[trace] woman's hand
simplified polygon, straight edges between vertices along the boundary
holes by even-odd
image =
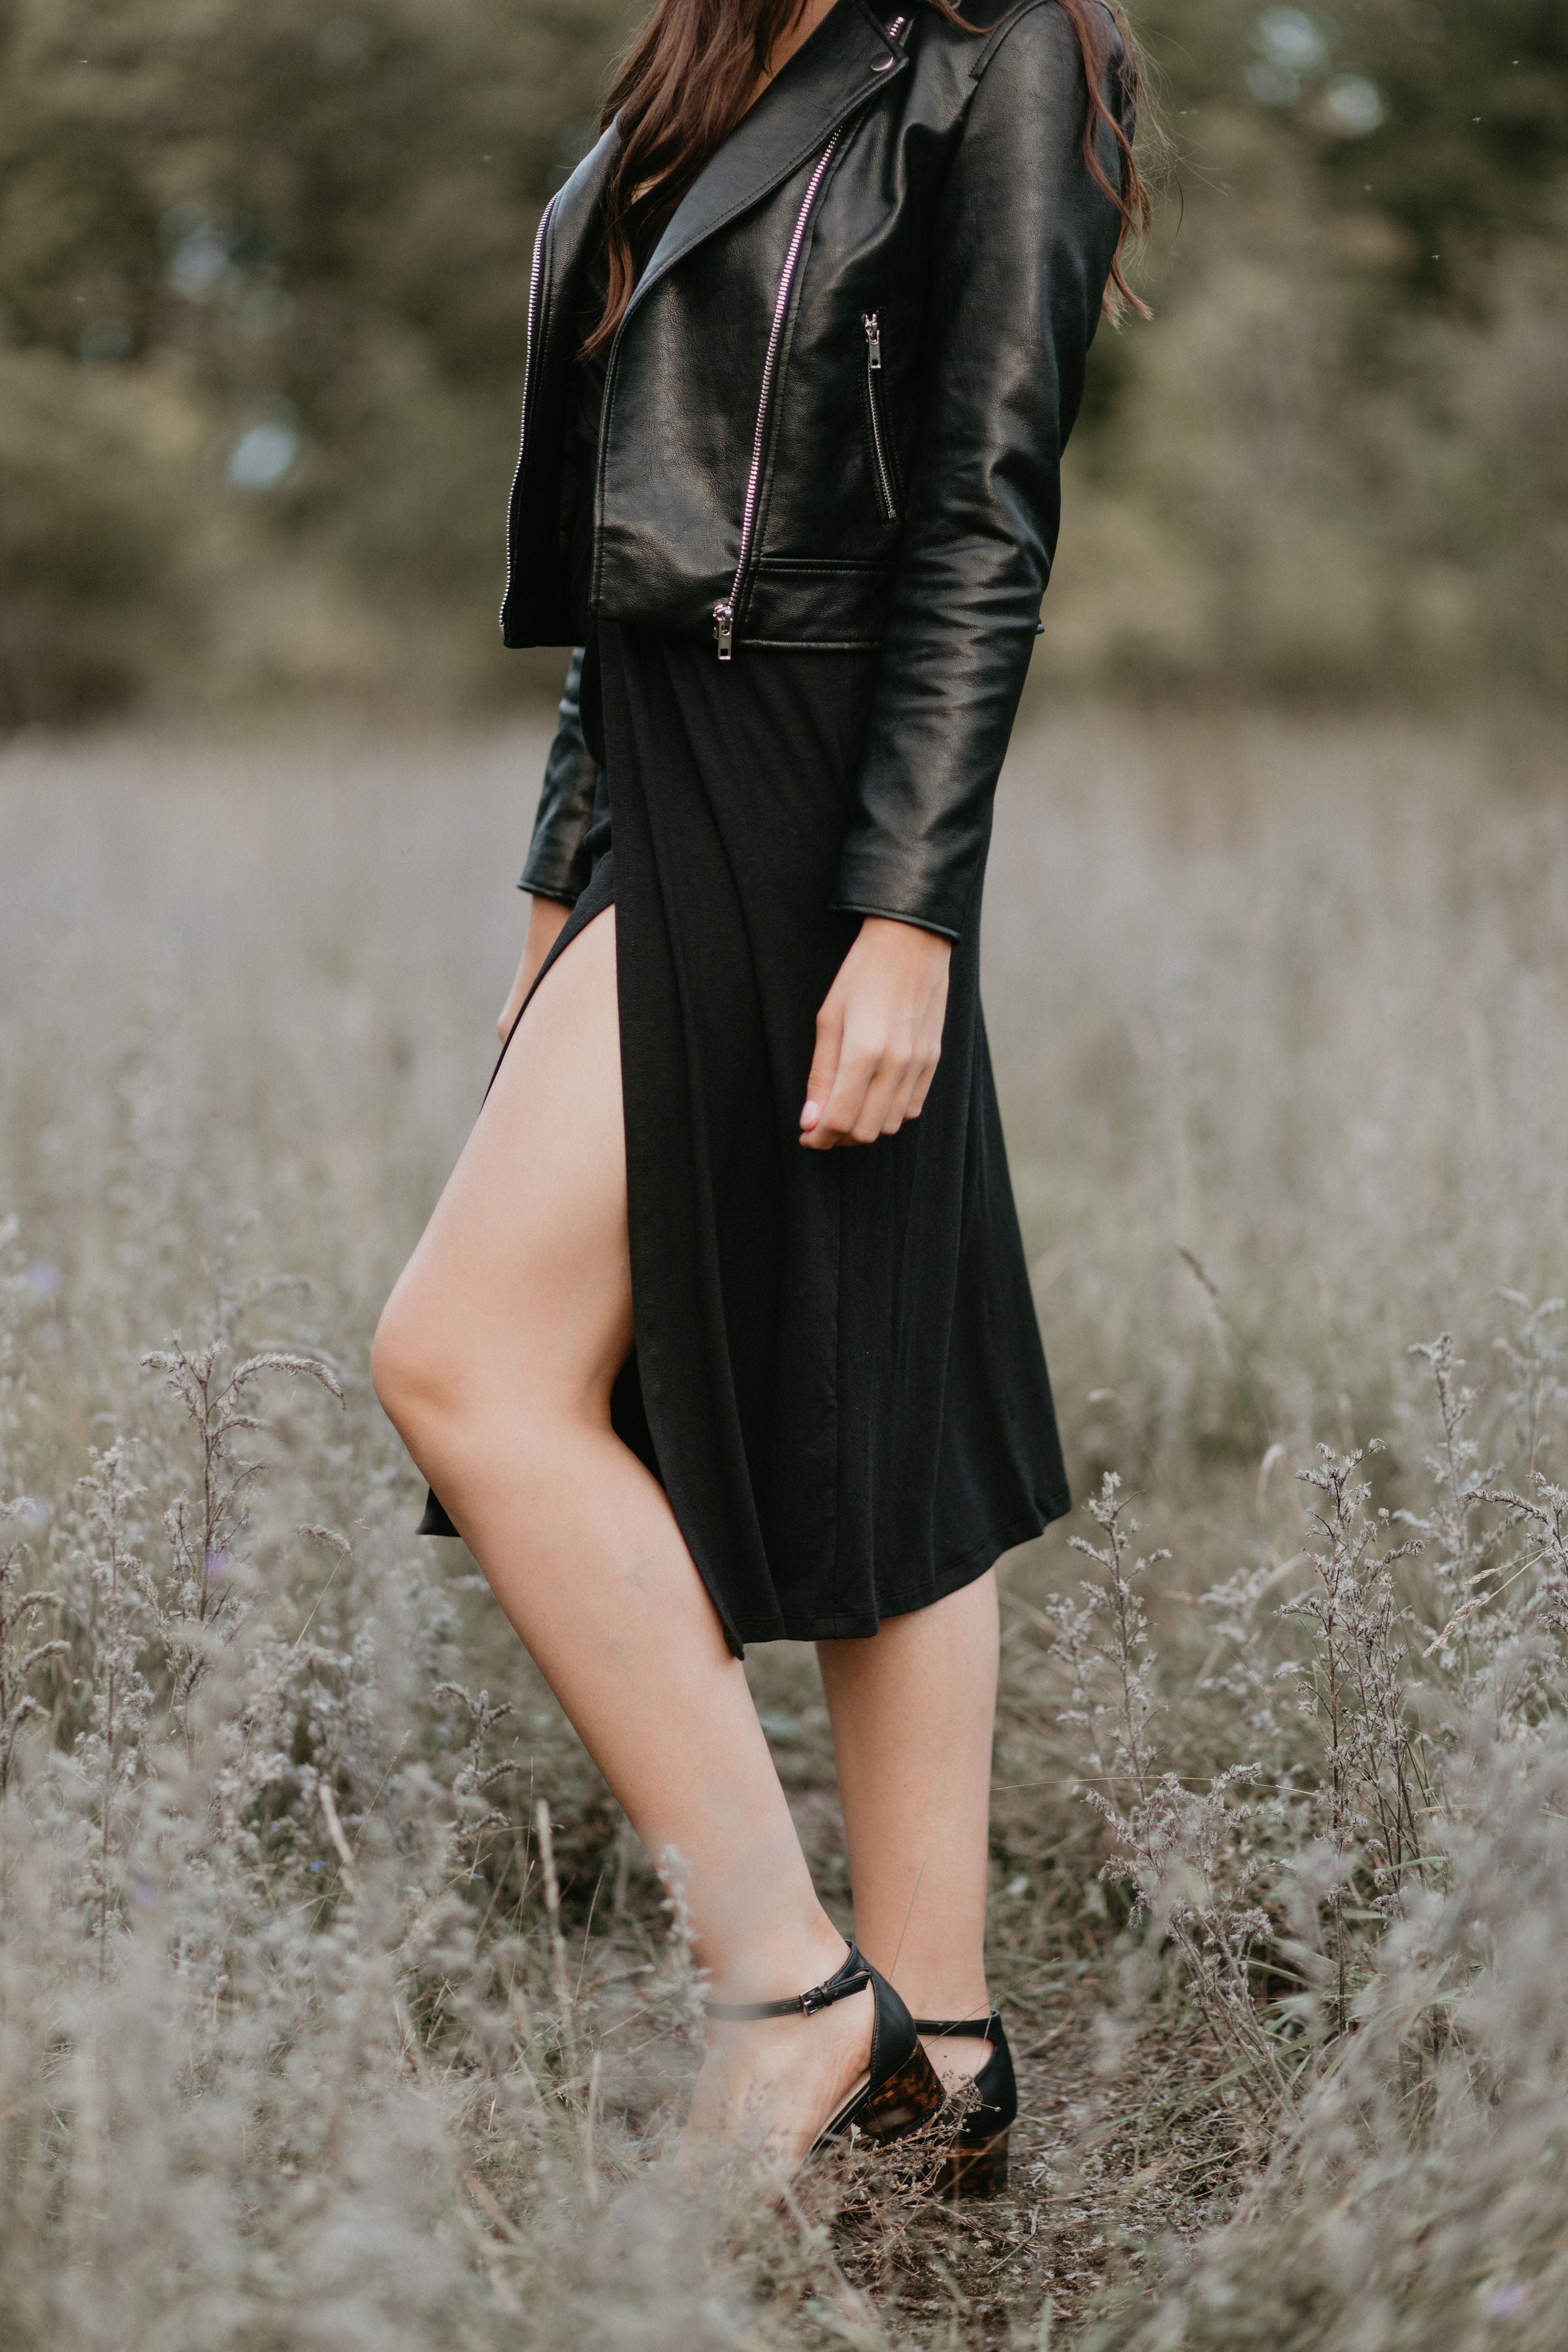
[[[946,938],[906,922],[867,916],[817,1016],[815,1052],[800,1125],[803,1146],[822,1151],[847,1142],[867,1143],[897,1131],[906,1119],[919,1117],[941,1055],[952,944]]]
[[[503,1045],[507,1041],[522,1005],[550,950],[572,911],[568,905],[538,896],[531,898],[528,929],[519,968],[496,1025]]]

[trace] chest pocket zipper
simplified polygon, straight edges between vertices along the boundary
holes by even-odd
[[[865,399],[874,470],[884,520],[896,522],[899,512],[896,481],[890,443],[887,430],[881,394],[882,349],[879,313],[872,311],[861,315],[865,344]]]

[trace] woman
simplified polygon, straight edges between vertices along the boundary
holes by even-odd
[[[426,1530],[460,1533],[658,1866],[681,1881],[711,2020],[685,2143],[689,2159],[755,2140],[785,2162],[846,2130],[889,2141],[928,2121],[949,2083],[977,2076],[947,2168],[952,2188],[1000,2186],[1016,2095],[983,1956],[997,1616],[993,1562],[1068,1507],[1058,1443],[1010,1191],[977,994],[980,892],[993,790],[1023,682],[1057,534],[1059,457],[1122,236],[1144,205],[1128,146],[1134,81],[1128,52],[1099,0],[1022,0],[970,23],[936,1],[659,0],[607,100],[603,135],[545,213],[531,269],[521,451],[511,499],[506,643],[576,645],[523,883],[532,907],[495,1077],[475,1129],[376,1332],[375,1388],[433,1489]],[[747,1640],[818,1643],[847,1829],[858,1943],[847,1949],[818,1903],[739,1662]]]

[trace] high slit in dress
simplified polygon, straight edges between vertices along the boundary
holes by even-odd
[[[1066,1476],[1010,1182],[979,997],[980,887],[952,950],[942,1052],[921,1117],[873,1144],[811,1151],[798,1139],[817,1013],[861,921],[830,906],[877,671],[876,651],[738,649],[720,664],[713,644],[601,619],[589,634],[583,689],[583,731],[599,768],[590,877],[542,970],[605,908],[615,907],[635,1341],[611,1404],[616,1428],[660,1479],[733,1652],[752,1641],[859,1636],[961,1588],[1069,1507]],[[422,1532],[456,1533],[433,1495]]]

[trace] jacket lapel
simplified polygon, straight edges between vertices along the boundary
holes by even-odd
[[[907,67],[907,53],[865,0],[837,0],[837,5],[790,59],[703,170],[670,219],[635,289],[627,315],[677,260],[788,178],[823,148],[840,124]],[[885,0],[888,23],[895,19],[895,0]]]
[[[618,143],[618,134],[614,123],[606,129],[575,167],[550,204],[548,275],[554,285],[572,268],[591,232],[596,236],[599,225],[599,205]]]

